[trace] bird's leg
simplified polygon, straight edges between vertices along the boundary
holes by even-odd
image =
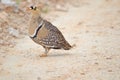
[[[47,53],[49,52],[50,48],[44,47],[45,49],[45,54],[44,52],[41,56],[40,54],[40,57],[47,57]]]

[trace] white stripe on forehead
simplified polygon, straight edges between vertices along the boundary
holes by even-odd
[[[43,24],[43,19],[41,22],[35,30],[33,34],[31,35],[30,36],[30,37],[34,37],[36,35],[37,31]]]

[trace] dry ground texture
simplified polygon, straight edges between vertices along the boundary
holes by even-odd
[[[61,4],[56,6],[56,9],[52,10],[48,13],[43,13],[44,18],[49,20],[50,21],[60,29],[65,37],[69,42],[71,44],[76,44],[76,47],[68,51],[60,50],[51,50],[48,57],[42,58],[38,56],[44,52],[44,50],[41,46],[36,44],[28,37],[27,32],[28,27],[27,24],[27,19],[29,18],[29,14],[28,17],[24,17],[24,13],[20,12],[17,14],[11,13],[7,13],[8,10],[12,11],[10,7],[5,8],[6,12],[2,11],[2,9],[0,9],[0,24],[1,22],[0,31],[1,31],[0,35],[0,80],[120,80],[120,0],[73,0],[71,3],[66,1],[64,7],[62,2]],[[51,0],[54,1],[56,0]]]

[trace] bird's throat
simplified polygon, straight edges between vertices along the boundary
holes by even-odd
[[[43,25],[43,21],[41,17],[32,16],[31,21],[30,19],[29,32],[30,37],[36,37],[38,32],[42,26]]]

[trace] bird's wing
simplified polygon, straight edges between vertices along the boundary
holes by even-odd
[[[58,30],[59,29],[50,23],[51,22],[45,21],[45,26],[47,29],[49,33],[47,37],[43,39],[46,40],[43,42],[49,42],[47,43],[45,44],[47,45],[56,47],[60,47],[62,44],[66,43],[66,41],[64,37],[60,31]]]
[[[47,24],[45,25],[47,29],[48,29],[50,33],[49,33],[51,37],[51,39],[54,39],[58,42],[64,41],[65,39],[61,32],[58,30],[58,28],[49,22],[47,20]]]

